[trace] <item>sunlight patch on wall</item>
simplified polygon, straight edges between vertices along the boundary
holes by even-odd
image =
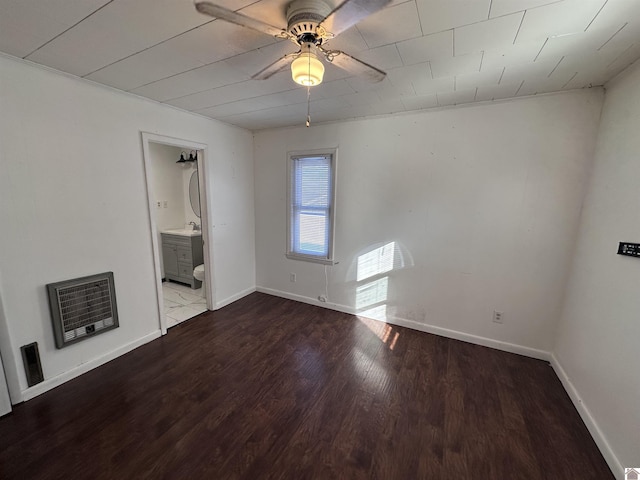
[[[358,282],[377,275],[388,272],[394,269],[394,262],[396,247],[395,242],[391,242],[384,245],[359,256],[357,262],[357,272],[356,279]]]
[[[357,284],[355,292],[355,307],[359,320],[365,324],[378,338],[392,350],[394,349],[400,336],[399,332],[386,323],[389,311],[389,286],[391,277],[387,273],[401,269],[408,265],[413,266],[413,260],[410,253],[396,241],[380,243],[371,246],[354,258],[351,264],[350,279],[355,278]]]
[[[388,277],[384,277],[379,279],[357,287],[356,292],[356,308],[359,313],[363,309],[379,303],[387,301],[388,287]]]
[[[366,310],[358,311],[358,315],[365,317],[382,321],[385,321],[387,317],[387,304],[379,305]]]

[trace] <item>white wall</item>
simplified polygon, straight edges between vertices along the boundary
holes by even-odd
[[[558,329],[554,352],[558,362],[566,375],[564,380],[570,392],[581,398],[587,421],[610,464],[619,464],[613,471],[622,478],[622,466],[631,467],[640,465],[640,302],[640,259],[616,255],[619,241],[640,243],[640,94],[640,62],[607,87],[591,182],[585,202],[563,313]]]
[[[252,290],[255,286],[252,133],[183,112],[2,56],[0,60],[0,170],[0,224],[2,228],[0,255],[0,290],[5,316],[0,332],[10,334],[9,342],[2,341],[3,355],[9,344],[12,361],[3,358],[8,375],[14,403],[16,385],[28,398],[34,390],[51,386],[159,334],[151,235],[143,167],[141,130],[208,144],[210,233],[214,249],[213,266],[217,304]],[[61,350],[55,349],[45,287],[47,283],[105,271],[114,271],[121,327]],[[27,390],[19,347],[37,340],[47,384]]]
[[[590,169],[602,101],[602,90],[596,89],[491,104],[334,124],[257,132],[254,138],[257,264],[257,286],[263,291],[311,302],[325,292],[325,266],[286,259],[286,151],[338,147],[336,238],[336,259],[339,264],[327,268],[328,305],[351,312],[377,307],[377,317],[416,328],[543,357],[551,350],[555,325],[558,319],[584,193]],[[358,282],[356,278],[358,256],[393,240],[404,259],[405,267]],[[364,284],[387,277],[388,287],[373,292],[377,303],[365,300],[372,291],[362,292]],[[493,310],[504,311],[504,325],[492,323]],[[296,283],[290,283],[290,272],[298,275]]]
[[[177,164],[176,161],[180,158],[181,148],[150,142],[149,147],[152,189],[155,196],[155,202],[160,202],[160,207],[155,207],[153,211],[156,221],[158,245],[162,246],[161,235],[162,230],[176,228],[184,228],[186,221],[185,213],[184,170],[192,171],[191,164]],[[162,275],[164,278],[164,269],[162,253],[159,257]]]

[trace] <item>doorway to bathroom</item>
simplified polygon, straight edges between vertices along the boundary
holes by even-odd
[[[209,310],[213,304],[211,261],[212,257],[209,239],[206,193],[206,145],[190,141],[152,134],[142,133],[145,172],[155,269],[155,277],[161,330],[164,335],[167,329]]]

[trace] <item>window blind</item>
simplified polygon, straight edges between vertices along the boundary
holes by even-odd
[[[295,254],[308,255],[326,259],[329,257],[330,230],[331,188],[331,156],[320,155],[322,156],[302,156],[292,158],[292,168],[291,177],[292,183],[291,194],[291,252]]]

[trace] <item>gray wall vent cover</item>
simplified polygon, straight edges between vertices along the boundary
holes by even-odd
[[[113,271],[104,273],[70,280],[49,284],[47,288],[55,338],[56,348],[62,348],[68,345],[119,326],[117,313]]]

